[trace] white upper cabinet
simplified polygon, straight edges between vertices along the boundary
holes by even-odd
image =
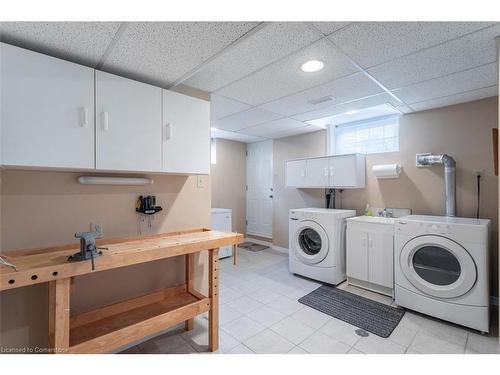
[[[9,166],[67,168],[84,169],[94,168],[94,73],[93,69],[2,43],[0,47],[0,86],[1,164]]]
[[[160,88],[96,70],[95,85],[96,83],[96,168],[102,170],[110,170],[162,172],[162,93]]]
[[[292,160],[287,160],[286,165],[287,173],[286,180],[288,187],[308,188],[340,188],[344,189],[353,188],[365,188],[365,156],[362,154],[347,154],[324,157],[320,157]]]
[[[306,182],[306,162],[305,158],[300,160],[290,160],[286,162],[286,187],[303,187]]]
[[[204,174],[210,174],[210,102],[181,94],[167,90],[163,90],[163,119],[162,130],[163,164],[162,170],[169,173]]]

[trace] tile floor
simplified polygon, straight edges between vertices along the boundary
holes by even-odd
[[[238,266],[233,266],[231,258],[220,261],[220,353],[252,354],[257,353],[289,353],[298,354],[317,353],[380,354],[461,353],[500,353],[496,322],[491,336],[484,336],[474,331],[408,311],[389,338],[384,339],[372,334],[363,338],[355,334],[356,327],[300,304],[297,299],[317,288],[321,284],[289,273],[287,255],[270,250],[254,253],[240,248]],[[126,350],[121,353],[207,353],[207,314],[195,318],[195,329],[186,333],[181,325],[168,332]],[[383,303],[392,304],[391,298],[344,284],[338,287]]]

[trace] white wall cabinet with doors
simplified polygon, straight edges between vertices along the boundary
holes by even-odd
[[[17,167],[35,167],[89,169],[94,168],[94,70],[90,68],[51,57],[6,44],[0,43],[0,90],[1,104],[0,113],[1,153],[0,160],[3,165]]]
[[[362,154],[348,154],[344,155],[340,155],[290,160],[286,161],[286,187],[309,188],[341,188],[345,189],[354,188],[365,188],[365,156]]]
[[[205,101],[111,74],[6,44],[0,43],[1,74],[0,85],[1,103],[0,120],[0,164],[8,167],[81,169],[88,170],[140,172],[162,172],[182,174],[208,174],[210,169],[210,103]]]
[[[210,102],[163,89],[163,120],[162,129],[163,171],[171,173],[210,174]]]
[[[347,280],[348,284],[357,286],[368,289],[391,296],[393,295],[393,252],[394,230],[394,219],[386,218],[360,217],[347,219],[346,244],[346,266]]]
[[[211,208],[211,228],[215,230],[225,231],[230,232],[232,231],[232,210],[224,208]],[[233,252],[232,246],[227,246],[219,248],[219,258],[223,258],[232,256]]]
[[[110,170],[162,172],[162,92],[160,88],[104,72],[96,71],[95,83],[96,87],[96,169],[103,170]]]

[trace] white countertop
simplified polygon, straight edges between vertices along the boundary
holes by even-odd
[[[347,218],[347,221],[357,222],[368,223],[380,224],[389,225],[394,225],[395,219],[396,218],[387,218],[375,216],[357,216],[359,217],[355,217]]]

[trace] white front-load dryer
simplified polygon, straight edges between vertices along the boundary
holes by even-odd
[[[345,261],[345,240],[346,218],[356,216],[356,210],[325,209],[317,208],[305,208],[303,209],[292,209],[289,213],[289,264],[290,272],[330,284],[336,285],[346,280]]]
[[[395,302],[399,305],[445,320],[484,332],[489,332],[489,275],[488,254],[489,220],[449,217],[411,215],[396,220],[395,225],[394,265],[395,269]]]

